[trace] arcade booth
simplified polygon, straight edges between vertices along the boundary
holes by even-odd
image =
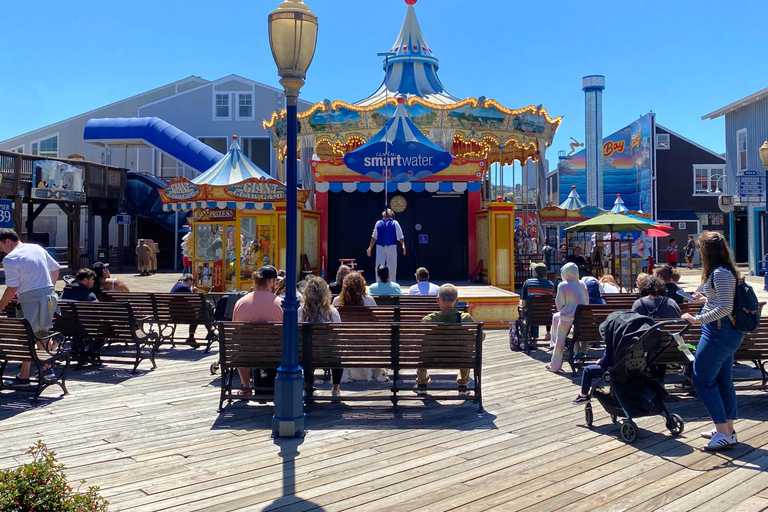
[[[428,267],[432,281],[467,282],[468,276],[482,275],[483,282],[511,292],[514,288],[514,203],[496,203],[490,193],[490,164],[498,163],[504,165],[532,160],[542,161],[562,118],[551,118],[542,105],[511,110],[486,97],[459,98],[449,93],[438,78],[439,61],[423,35],[414,11],[415,0],[407,0],[407,11],[400,33],[383,62],[385,80],[372,95],[353,103],[337,100],[318,103],[299,115],[300,168],[304,187],[314,192],[311,205],[319,212],[319,254],[327,263],[326,274],[333,275],[340,259],[354,259],[368,281],[373,280],[375,260],[365,255],[372,228],[386,206],[392,209],[403,230],[407,249],[405,256],[399,251],[397,279],[412,280],[417,267]],[[276,111],[263,125],[269,132],[281,166],[285,160],[286,111]]]
[[[191,231],[184,241],[186,258],[191,262],[198,289],[207,292],[221,292],[233,289],[249,289],[252,285],[251,272],[266,264],[284,268],[286,246],[285,233],[285,185],[261,170],[243,154],[237,141],[237,137],[233,137],[229,152],[217,163],[192,181],[182,177],[173,179],[159,194],[167,211],[191,211]],[[312,253],[316,259],[318,213],[304,209],[309,194],[309,190],[298,190],[298,211],[300,222],[298,249],[300,253]]]

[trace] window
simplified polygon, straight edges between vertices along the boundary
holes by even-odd
[[[723,192],[725,185],[725,165],[694,165],[693,170],[694,182],[693,195],[718,195]]]
[[[31,144],[31,154],[33,155],[45,157],[58,157],[58,135],[54,135],[54,136],[41,140],[36,141]]]
[[[229,93],[223,94],[215,94],[215,119],[230,119],[229,102]]]
[[[743,171],[748,169],[747,161],[747,132],[746,128],[737,131],[737,171]]]
[[[656,149],[665,150],[670,149],[670,134],[665,134],[660,133],[656,135]]]
[[[252,94],[249,93],[245,94],[238,94],[238,119],[253,119],[253,101]]]

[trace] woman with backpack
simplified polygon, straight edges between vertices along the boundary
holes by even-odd
[[[697,245],[701,255],[703,294],[695,293],[696,299],[707,298],[699,315],[684,314],[682,318],[692,324],[702,326],[702,334],[696,350],[693,366],[692,383],[714,423],[715,428],[700,435],[710,440],[705,449],[711,452],[732,448],[738,442],[733,423],[738,414],[737,398],[733,384],[732,371],[735,353],[744,339],[744,333],[735,330],[734,301],[738,282],[741,278],[725,238],[719,232],[709,231],[699,235]]]

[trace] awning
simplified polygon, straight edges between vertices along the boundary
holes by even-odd
[[[431,192],[429,193],[441,192],[448,193],[453,192],[462,193],[466,191],[473,192],[477,192],[481,190],[482,182],[390,182],[386,184],[387,192],[391,193],[400,192]],[[381,182],[317,182],[315,187],[316,191],[321,193],[328,192],[374,192],[376,193],[384,191],[385,183]]]
[[[700,220],[694,210],[690,209],[661,209],[657,211],[657,221],[686,221],[697,222]]]

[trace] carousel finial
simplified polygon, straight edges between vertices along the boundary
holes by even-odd
[[[237,141],[238,140],[238,136],[237,135],[233,135],[232,138],[233,141]]]
[[[405,3],[409,5],[413,5],[418,1],[416,0],[405,0]]]

